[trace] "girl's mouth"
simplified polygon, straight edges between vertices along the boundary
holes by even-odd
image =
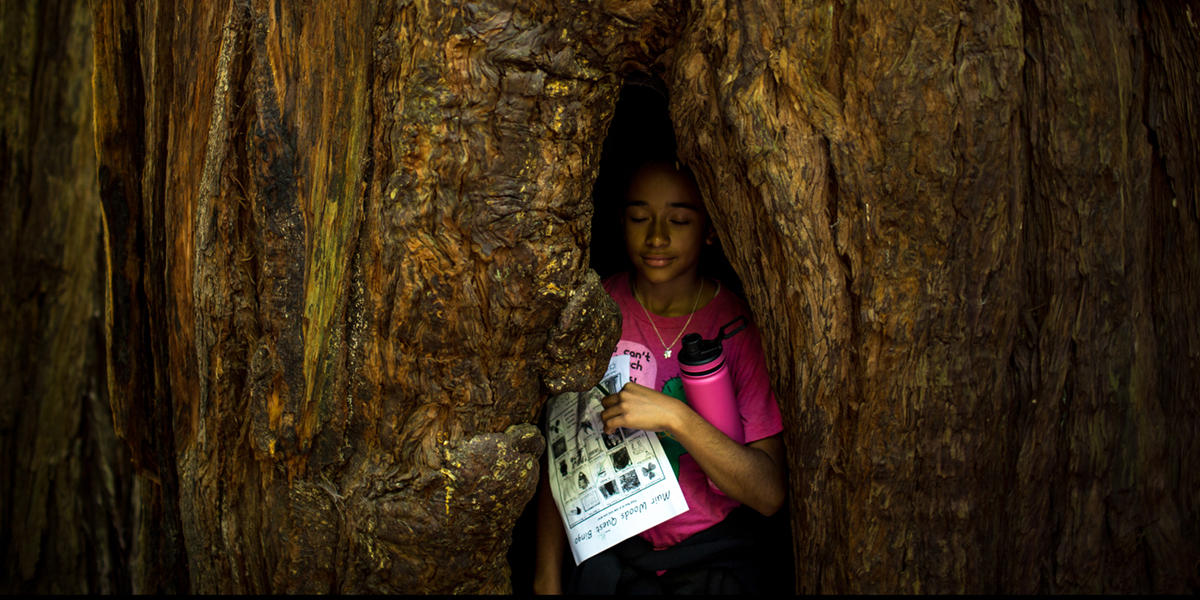
[[[662,267],[668,265],[674,258],[667,256],[642,256],[642,260],[645,265],[649,267]]]

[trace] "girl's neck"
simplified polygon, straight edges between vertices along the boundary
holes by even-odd
[[[631,284],[635,298],[646,310],[659,316],[672,317],[686,315],[706,304],[716,293],[715,285],[698,276],[691,278],[682,278],[668,282],[654,284],[634,273],[631,277]]]

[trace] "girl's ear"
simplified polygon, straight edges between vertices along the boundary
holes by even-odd
[[[712,245],[716,242],[717,236],[714,228],[709,224],[707,228],[707,231],[703,242],[707,245]]]

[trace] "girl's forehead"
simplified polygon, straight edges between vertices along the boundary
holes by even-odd
[[[653,169],[639,172],[632,181],[626,199],[626,205],[658,204],[688,208],[699,209],[702,205],[697,189],[687,176],[678,172],[662,169]]]

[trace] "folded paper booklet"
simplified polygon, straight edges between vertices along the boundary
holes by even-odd
[[[619,390],[629,381],[630,360],[628,356],[617,356],[612,359],[601,383],[584,393],[565,393],[551,399],[547,414],[548,468],[551,491],[562,518],[576,564],[622,541],[688,510],[673,470],[655,432],[620,428],[612,434],[605,434],[601,417],[603,397]]]

